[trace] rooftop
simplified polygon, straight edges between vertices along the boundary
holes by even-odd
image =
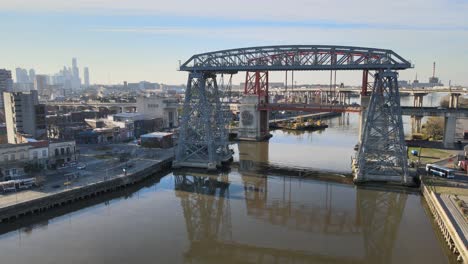
[[[114,116],[119,117],[124,117],[122,118],[129,117],[136,117],[144,115],[141,113],[117,113],[119,114],[114,114]]]
[[[146,134],[142,135],[141,134],[141,138],[161,138],[167,136],[172,135],[172,133],[162,132],[153,132],[151,133]]]
[[[41,148],[48,147],[49,143],[48,141],[42,140],[44,141],[29,142],[29,146],[30,145],[35,148]]]
[[[0,148],[7,148],[22,147],[29,146],[29,143],[25,143],[17,144],[5,143],[7,144],[0,144]]]

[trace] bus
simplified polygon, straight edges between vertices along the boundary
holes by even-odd
[[[3,193],[16,191],[15,181],[13,180],[8,181],[0,182],[0,192],[2,192]]]
[[[36,185],[36,178],[26,178],[28,179],[23,179],[15,181],[15,186],[16,184],[17,189],[27,189],[31,188]]]
[[[449,179],[454,178],[454,170],[450,169],[440,166],[433,164],[427,164],[426,167],[426,172],[440,177],[449,178]]]

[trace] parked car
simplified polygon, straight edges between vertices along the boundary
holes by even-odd
[[[79,164],[78,164],[77,168],[78,170],[82,170],[86,169],[87,166],[85,165],[87,164],[81,163]]]

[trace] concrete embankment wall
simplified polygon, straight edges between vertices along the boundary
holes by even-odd
[[[47,196],[1,208],[0,209],[0,220],[3,222],[27,215],[41,212],[52,208],[61,206],[109,192],[111,192],[137,183],[160,171],[171,168],[172,160],[174,158],[168,158],[158,163],[136,172],[120,177],[115,178],[105,181],[95,183],[80,187],[51,194]]]
[[[435,221],[439,228],[449,248],[453,253],[457,255],[457,260],[464,263],[468,263],[468,254],[467,250],[456,229],[440,203],[438,198],[435,193],[429,190],[428,187],[421,183],[421,187],[422,193],[434,217]]]

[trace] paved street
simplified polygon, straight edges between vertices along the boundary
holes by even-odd
[[[82,170],[78,170],[76,164],[75,166],[42,173],[39,182],[40,186],[33,189],[4,194],[0,194],[0,207],[8,206],[13,204],[46,196],[55,193],[81,187],[90,184],[111,179],[125,174],[123,170],[125,168],[127,174],[143,169],[163,160],[173,155],[173,149],[150,149],[142,148],[134,144],[117,144],[113,145],[108,145],[104,148],[101,146],[80,146],[80,153],[77,164],[86,164],[86,168]],[[122,161],[119,156],[123,153],[129,153],[128,160]]]

